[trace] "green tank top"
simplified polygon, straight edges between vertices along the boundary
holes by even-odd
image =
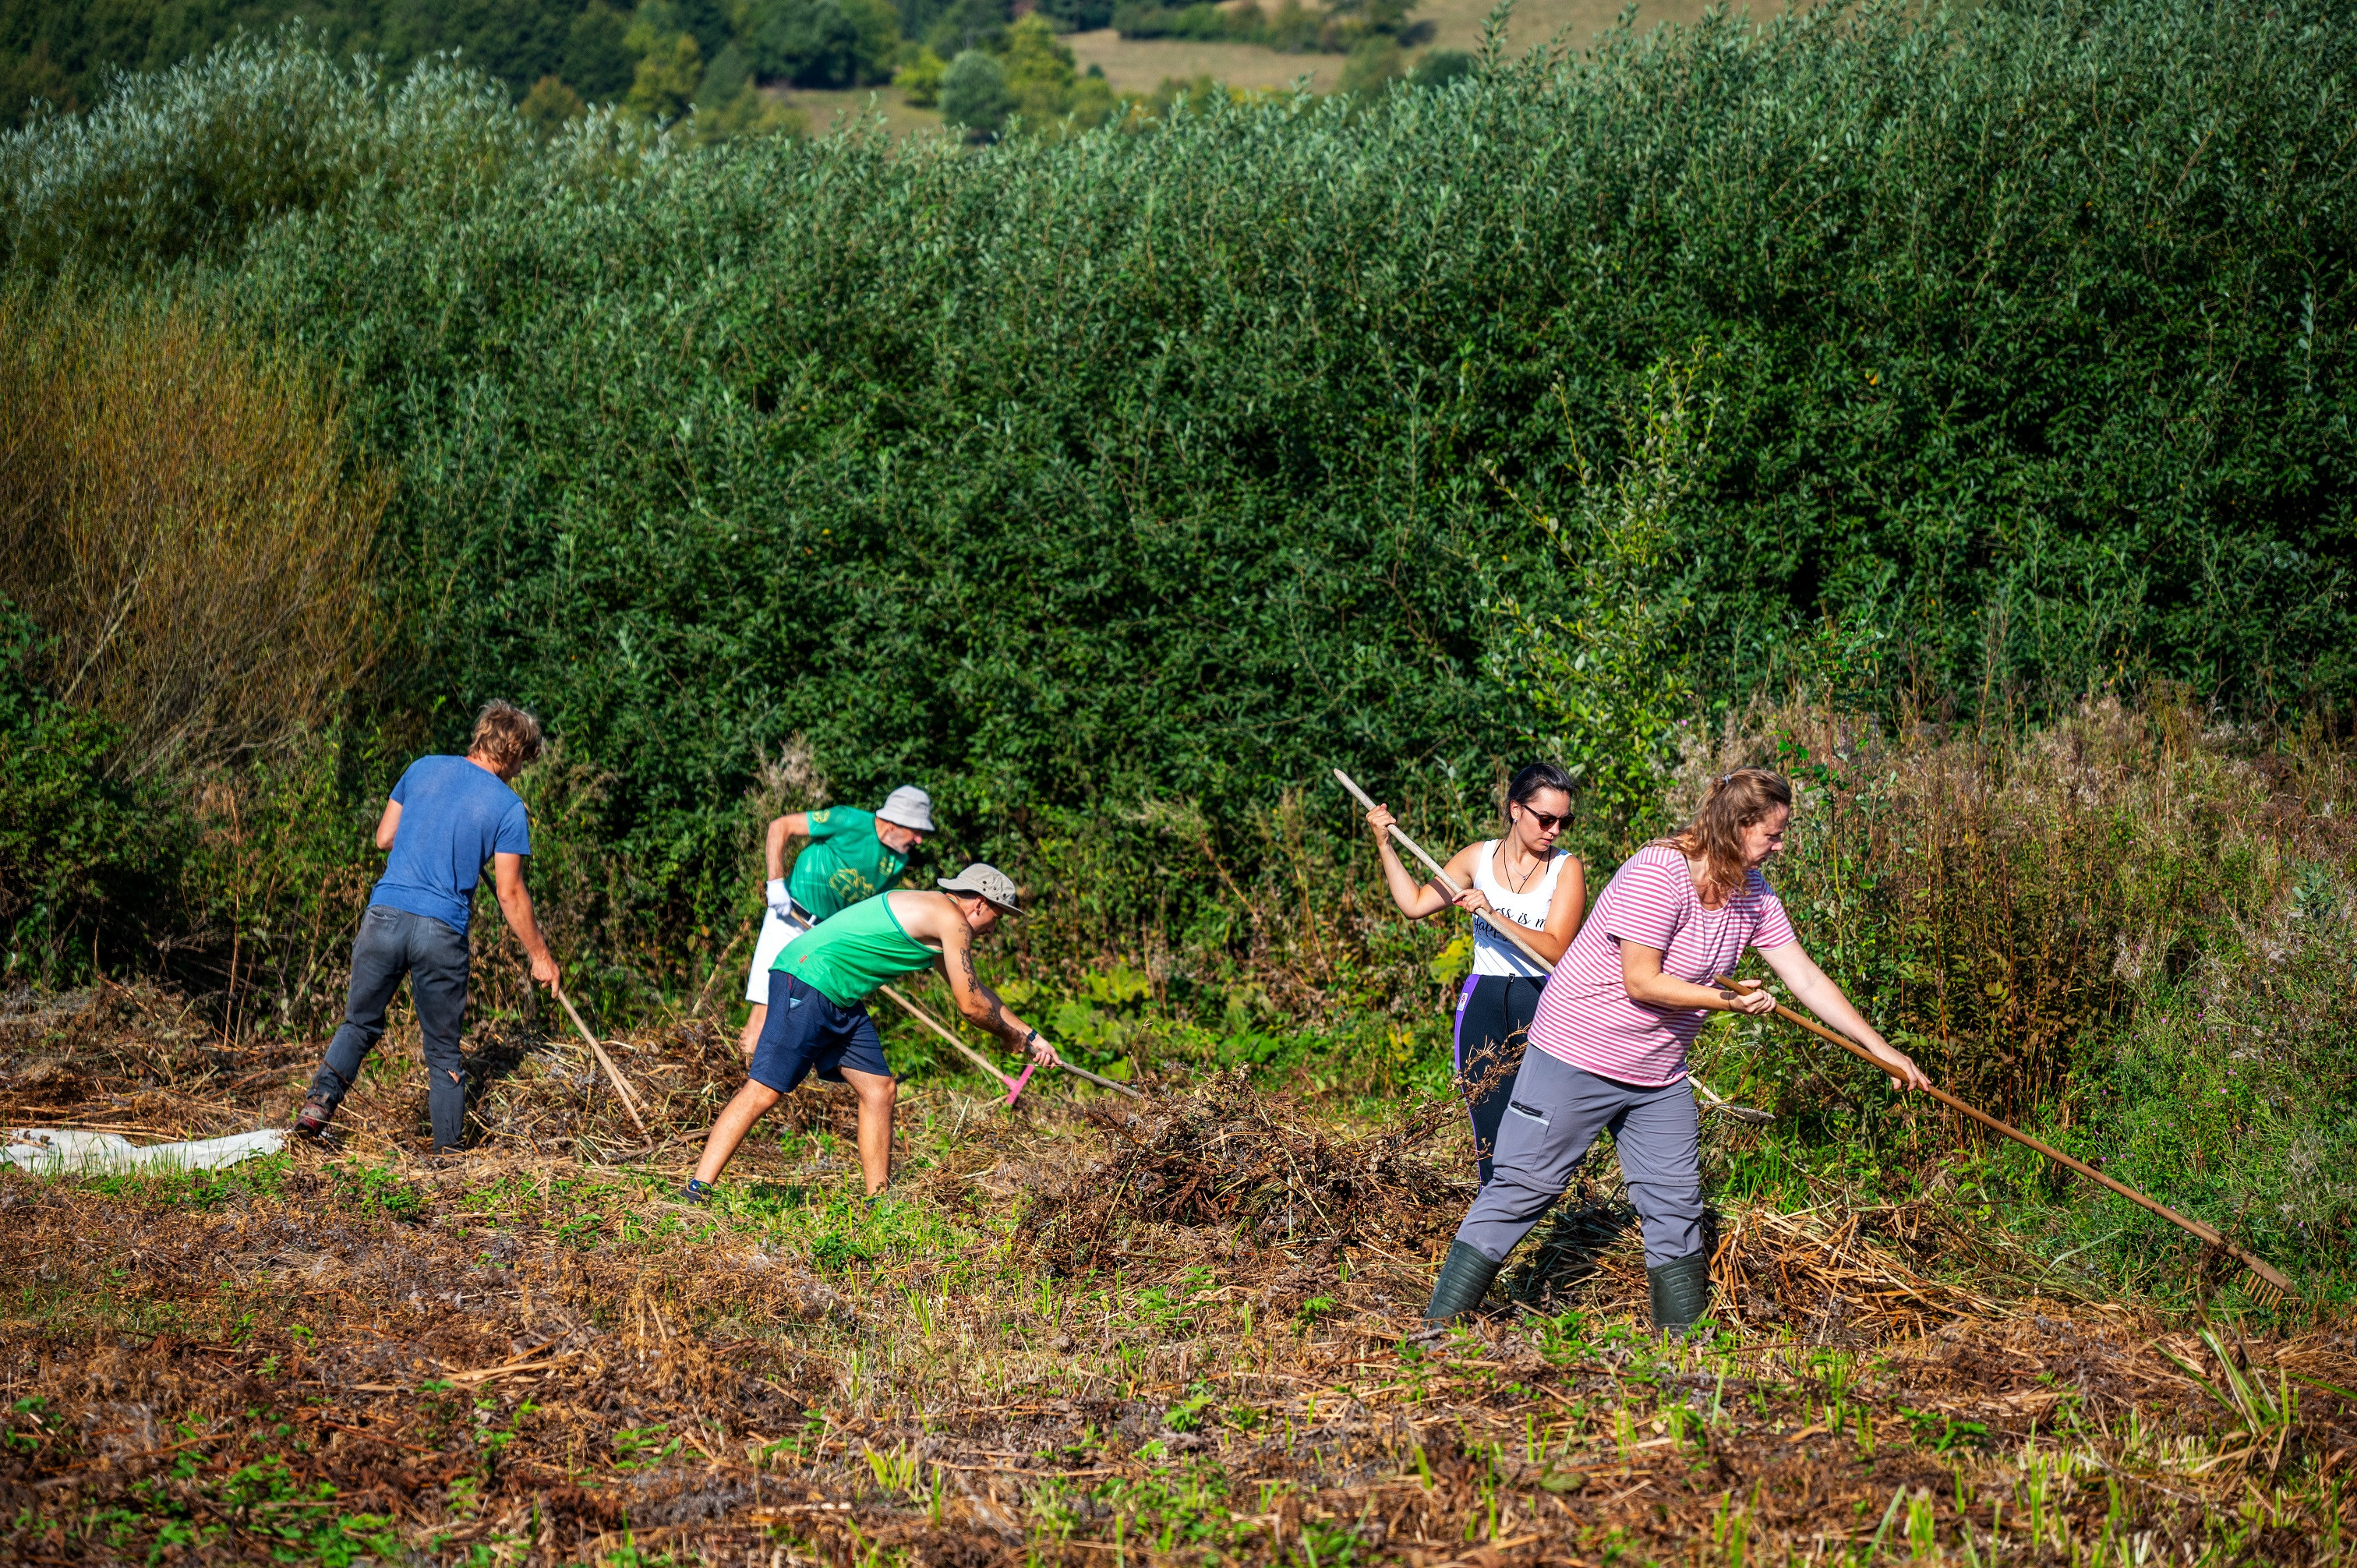
[[[934,950],[907,936],[890,909],[889,895],[879,895],[851,905],[789,942],[772,966],[793,975],[838,1005],[856,1004],[887,981],[931,967],[940,956]]]

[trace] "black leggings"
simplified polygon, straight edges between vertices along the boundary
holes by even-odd
[[[1492,1176],[1492,1154],[1544,981],[1494,975],[1470,975],[1460,994],[1455,1026],[1455,1064],[1475,1133],[1480,1182],[1486,1187]]]

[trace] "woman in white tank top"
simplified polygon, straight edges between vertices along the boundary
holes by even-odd
[[[1554,847],[1569,811],[1571,780],[1560,767],[1543,763],[1523,768],[1508,788],[1507,833],[1461,849],[1446,865],[1447,875],[1467,891],[1455,902],[1474,914],[1474,963],[1459,994],[1456,1012],[1455,1060],[1458,1082],[1473,1125],[1480,1180],[1491,1178],[1491,1154],[1546,972],[1497,931],[1497,923],[1510,920],[1533,949],[1558,960],[1577,934],[1586,911],[1584,868],[1578,858]],[[1420,885],[1409,875],[1390,842],[1391,812],[1379,805],[1366,819],[1374,831],[1390,891],[1404,913],[1417,920],[1439,913],[1450,904],[1437,884]]]

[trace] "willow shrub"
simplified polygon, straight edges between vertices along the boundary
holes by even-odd
[[[361,429],[406,470],[397,517],[435,686],[536,702],[612,780],[611,826],[670,854],[743,789],[757,748],[802,731],[855,797],[921,777],[980,849],[1044,812],[1191,799],[1231,835],[1335,758],[1383,780],[1420,767],[1481,771],[1523,727],[1480,671],[1493,588],[1539,607],[1578,585],[1502,494],[1571,493],[1574,447],[1610,455],[1636,377],[1663,354],[1713,349],[1714,455],[1667,543],[1664,595],[1692,600],[1684,650],[1706,696],[1742,693],[1813,656],[1795,618],[1872,630],[1873,680],[1934,708],[2150,670],[2252,696],[2342,698],[2347,690],[2349,222],[2339,101],[2355,29],[2322,6],[2265,16],[2156,0],[2127,6],[1989,7],[1923,22],[1896,12],[1624,40],[1576,69],[1513,68],[1359,114],[1317,101],[1188,113],[1162,132],[961,151],[859,134],[663,159],[624,180],[527,161],[460,202],[437,187],[372,187],[261,233],[233,279],[257,320],[342,368]]]
[[[759,757],[802,733],[849,800],[922,781],[953,829],[936,851],[1048,866],[1049,845],[1109,835],[1086,889],[1037,880],[1125,951],[1160,930],[1226,933],[1228,961],[1258,940],[1210,862],[1154,859],[1124,824],[1147,809],[1200,811],[1237,888],[1291,875],[1264,830],[1293,790],[1331,858],[1349,819],[1318,804],[1324,765],[1341,761],[1382,792],[1475,801],[1533,726],[1485,666],[1511,600],[1541,620],[1577,601],[1587,575],[1513,507],[1572,516],[1579,455],[1609,457],[1646,367],[1708,347],[1714,435],[1660,552],[1659,602],[1691,604],[1674,649],[1706,703],[1836,671],[1867,707],[1947,714],[2062,703],[2101,679],[2177,676],[2234,702],[2346,704],[2351,690],[2351,64],[2357,27],[2339,5],[2002,0],[1952,13],[1890,5],[1617,39],[1578,62],[1491,61],[1477,77],[1359,106],[1311,100],[1206,105],[1152,130],[961,148],[853,133],[688,152],[588,125],[544,148],[448,71],[386,90],[279,46],[139,86],[86,121],[39,125],[0,145],[9,264],[41,275],[112,267],[214,294],[342,379],[357,438],[401,474],[384,546],[411,649],[375,695],[433,721],[447,745],[476,700],[502,693],[546,713],[595,790],[577,819],[618,868],[591,880],[619,951],[679,952],[679,933],[726,929],[753,870],[745,796]],[[700,982],[702,960],[680,955],[663,985]]]
[[[186,773],[273,748],[334,718],[382,646],[374,564],[375,532],[392,489],[389,473],[353,463],[336,405],[307,367],[253,353],[239,334],[200,310],[146,300],[124,306],[59,291],[38,302],[21,290],[0,295],[0,589],[55,635],[49,682],[60,698],[104,715],[120,730],[113,765],[132,774]]]

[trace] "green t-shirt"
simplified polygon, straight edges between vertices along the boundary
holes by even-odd
[[[853,905],[794,939],[780,952],[772,968],[797,977],[839,1005],[854,1005],[888,980],[930,967],[940,954],[908,936],[891,911],[888,898],[879,896]]]
[[[835,807],[806,812],[812,842],[800,852],[792,866],[789,887],[795,901],[823,921],[850,905],[875,897],[889,888],[907,866],[906,856],[888,848],[877,835],[875,814],[856,808]]]

